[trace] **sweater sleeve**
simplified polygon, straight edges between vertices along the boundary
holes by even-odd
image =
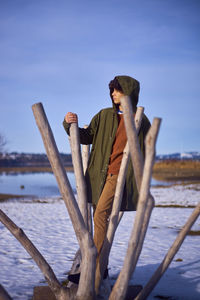
[[[98,127],[99,119],[99,113],[94,116],[89,125],[86,129],[84,128],[80,128],[79,126],[80,142],[82,144],[92,144],[93,140],[94,137]],[[68,135],[70,135],[70,124],[65,121],[65,119],[64,118],[63,124],[64,128]]]

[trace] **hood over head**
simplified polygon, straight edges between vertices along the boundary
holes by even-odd
[[[140,84],[137,80],[133,78],[128,76],[123,75],[121,76],[116,76],[109,84],[110,92],[110,96],[112,100],[113,104],[113,107],[117,107],[116,106],[113,101],[112,97],[112,93],[114,89],[115,88],[122,91],[125,95],[130,97],[134,112],[135,111],[136,111],[138,100],[140,88]],[[119,87],[118,85],[119,83]],[[121,86],[121,89],[120,88]]]

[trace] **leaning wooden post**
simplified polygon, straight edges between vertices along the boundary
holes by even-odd
[[[81,253],[80,248],[79,248],[75,255],[71,269],[69,273],[70,274],[80,273],[81,271],[81,267],[80,269],[81,263]],[[82,154],[83,173],[85,174],[87,168],[89,157],[90,145],[82,145],[82,149],[81,154]],[[92,237],[92,223],[91,204],[87,203],[87,224],[89,231]],[[76,152],[79,156],[79,146],[78,146],[80,138],[78,137],[78,142],[76,139],[75,143],[73,142],[74,138],[73,129],[70,128],[70,135],[69,139],[71,147],[72,148],[76,147],[77,151],[72,152]],[[79,208],[83,206],[83,212],[85,209],[85,202],[87,202],[87,198],[86,199],[82,199],[81,191],[77,188],[79,192],[79,196],[78,197]],[[73,286],[73,283],[69,281],[67,285],[67,287],[69,287]],[[73,162],[75,160],[76,162],[76,155],[73,155],[72,158]],[[79,165],[81,163],[80,159],[78,156],[77,160],[79,161]],[[76,178],[76,182],[79,182],[77,178],[79,177],[75,176]],[[84,127],[85,129],[89,126],[85,125]],[[86,217],[86,213],[83,214],[85,215],[84,222]],[[80,172],[79,170],[79,174],[82,173],[82,169]],[[79,202],[84,202],[83,205]],[[78,134],[76,131],[76,135],[79,135]],[[81,189],[84,190],[85,187]],[[77,174],[77,170],[76,168],[76,172]]]
[[[52,132],[45,113],[43,107],[41,103],[37,103],[32,106],[33,112],[44,143],[48,158],[51,164],[52,169],[56,177],[61,194],[65,203],[75,231],[77,239],[79,243],[82,255],[82,270],[76,298],[85,300],[86,299],[93,299],[95,296],[94,281],[96,265],[96,248],[92,239],[86,227],[82,216],[79,209],[70,184],[65,170],[60,157]]]
[[[132,107],[131,102],[129,97],[123,97],[121,100],[124,113],[126,131],[130,148],[132,163],[136,180],[136,182],[137,188],[140,193],[140,189],[143,171],[143,158],[140,149],[139,142],[137,138],[137,133],[135,129],[133,117]],[[142,230],[140,236],[141,242],[144,239],[148,225],[151,213],[154,206],[155,202],[152,196],[153,195],[150,195],[148,200],[148,204],[145,211],[145,214],[143,222]],[[140,253],[139,249],[135,252],[135,256],[136,260],[137,260]],[[139,242],[138,247],[138,249],[140,244]]]
[[[46,279],[49,286],[56,297],[57,299],[62,300],[66,300],[68,299],[69,291],[66,289],[62,288],[61,284],[59,282],[50,266],[41,254],[34,245],[28,238],[21,228],[19,228],[1,209],[0,212],[0,220],[15,237],[21,244],[30,255],[38,266]]]
[[[125,96],[121,98],[122,110],[123,108],[124,119],[126,131],[129,147],[130,154],[133,166],[135,178],[138,190],[139,191],[140,189],[143,171],[143,164],[144,166],[143,158],[141,152],[137,133],[133,116],[133,111],[130,99],[130,97],[126,96]]]
[[[0,285],[0,299],[3,300],[12,300],[12,298],[10,296],[1,284]]]
[[[90,153],[90,145],[82,145],[82,154],[83,170],[84,174],[85,174],[88,164]],[[93,237],[93,229],[92,216],[91,207],[91,203],[87,203],[87,207],[88,213],[87,211],[88,223],[88,227],[89,231]],[[84,125],[85,130],[88,126],[89,125]]]
[[[130,146],[131,157],[137,186],[138,191],[140,192],[140,188],[142,177],[141,177],[143,173],[143,161],[137,137],[135,130],[134,123],[132,115],[132,106],[129,97],[123,97],[122,100],[123,112],[124,110],[125,125]],[[143,244],[143,242],[146,232],[150,218],[152,210],[155,204],[154,198],[150,194],[149,196],[146,208],[142,227],[140,235],[140,240]],[[136,261],[137,261],[141,251],[140,248],[141,243],[138,243],[137,251],[135,253],[135,257]],[[139,158],[138,162],[137,158]]]
[[[83,217],[83,218],[87,228],[88,224],[88,220],[87,205],[87,199],[86,195],[87,195],[85,179],[84,178],[84,174],[82,161],[81,154],[80,143],[80,139],[78,125],[77,123],[72,123],[70,126],[70,141],[72,157],[72,160],[74,168],[74,172],[76,180],[76,185],[78,202],[79,208]]]
[[[84,145],[86,144],[82,145],[82,154],[83,170],[84,174],[85,174],[88,164],[90,152],[90,145]],[[88,126],[89,125],[84,125],[84,129],[86,129]]]
[[[146,151],[146,155],[144,168],[141,188],[140,191],[141,196],[139,196],[138,204],[135,223],[135,229],[134,233],[136,237],[132,239],[135,240],[139,239],[136,245],[136,249],[133,250],[134,254],[132,264],[132,274],[136,266],[138,259],[142,249],[144,239],[149,222],[150,217],[152,210],[154,206],[154,199],[150,193],[150,186],[153,167],[154,162],[155,158],[155,146],[160,126],[161,122],[161,118],[154,118],[153,123],[147,135],[145,143]],[[138,223],[136,222],[138,217]]]
[[[140,237],[142,229],[142,225],[145,214],[145,210],[147,206],[147,202],[149,198],[149,194],[151,177],[155,155],[155,146],[156,140],[158,133],[161,119],[156,118],[153,123],[147,135],[146,140],[146,156],[143,175],[142,179],[141,186],[138,203],[137,211],[133,228],[126,256],[125,257],[124,264],[119,276],[115,284],[109,299],[114,300],[125,299],[126,294],[129,280],[133,272],[137,262],[137,259],[142,248],[143,241]],[[138,247],[138,243],[140,244]]]
[[[200,214],[200,202],[193,211],[193,212],[184,226],[178,235],[173,244],[166,255],[162,262],[153,275],[147,284],[143,289],[138,295],[135,300],[143,300],[147,299],[147,298],[162,276],[167,269],[172,260],[179,249],[190,229],[197,219]]]
[[[120,210],[124,187],[127,168],[129,160],[129,149],[128,142],[124,148],[122,160],[116,186],[115,196],[114,197],[112,210],[108,227],[106,239],[105,238],[104,243],[100,254],[99,261],[96,272],[95,286],[96,294],[98,294],[98,292],[102,276],[103,275],[105,270],[108,263],[108,259],[111,248],[113,241],[115,232],[119,223],[119,214]],[[138,107],[137,110],[135,118],[135,124],[137,133],[138,133],[141,125],[144,108],[142,107]]]
[[[120,210],[123,193],[124,186],[125,182],[125,178],[128,164],[130,157],[129,145],[127,143],[123,152],[123,155],[121,164],[118,178],[116,188],[112,211],[111,213],[107,234],[107,240],[108,240],[111,245],[112,243],[117,226],[118,222],[118,218]],[[138,133],[141,125],[144,108],[142,107],[138,107],[137,110],[135,118],[135,122],[136,132]]]
[[[140,189],[143,171],[143,158],[140,149],[139,142],[137,138],[137,133],[135,129],[133,117],[132,107],[131,102],[129,97],[123,97],[121,100],[124,113],[126,131],[127,133],[128,140],[130,147],[131,158],[134,171],[134,175],[135,175],[138,192],[140,192]],[[145,217],[144,217],[142,229],[140,237],[141,241],[144,239],[148,225],[151,213],[154,206],[155,202],[152,196],[153,195],[150,195],[148,200],[148,204],[145,211]],[[137,250],[135,254],[135,258],[137,258],[137,253],[140,253],[139,249]],[[139,248],[139,243],[138,246]]]

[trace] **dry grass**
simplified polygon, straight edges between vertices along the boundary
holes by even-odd
[[[197,231],[194,230],[192,230],[188,232],[188,235],[195,236],[200,236],[200,231],[196,230]]]
[[[7,201],[5,200],[16,198],[16,199],[19,198],[25,198],[29,196],[23,195],[8,194],[0,193],[0,202]]]
[[[155,207],[162,208],[194,208],[197,206],[193,205],[185,205],[171,204],[156,204]]]
[[[168,160],[166,161],[160,161],[155,163],[153,170],[153,178],[154,178],[158,180],[170,181],[177,180],[183,180],[200,181],[200,161],[186,160]]]
[[[172,181],[183,180],[200,181],[200,161],[186,160],[162,160],[164,161],[159,161],[155,163],[153,170],[153,178],[164,181]],[[52,170],[51,167],[0,167],[0,173],[7,173],[5,174],[14,173],[35,173],[50,172],[51,174]],[[69,167],[65,167],[66,171],[71,172],[73,172],[73,166],[67,166]]]
[[[0,173],[4,173],[8,174],[13,173],[52,173],[52,168],[50,167],[34,167],[30,166],[32,167],[0,167]],[[73,172],[73,166],[69,166],[64,168],[68,172]]]

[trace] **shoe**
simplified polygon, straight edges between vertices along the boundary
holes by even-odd
[[[77,274],[72,274],[68,275],[68,279],[69,281],[74,283],[77,284],[79,283],[80,277],[80,273],[75,273]]]
[[[77,284],[79,283],[80,277],[80,273],[75,273],[77,274],[72,274],[68,275],[68,279],[69,281],[74,283]],[[106,269],[104,273],[103,279],[106,279],[108,276],[108,269]]]

